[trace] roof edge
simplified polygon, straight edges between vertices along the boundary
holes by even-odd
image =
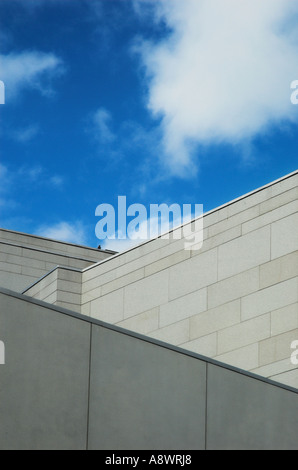
[[[206,217],[224,208],[234,204],[268,188],[288,179],[298,174],[298,170],[295,171],[282,177],[254,190],[239,197],[226,203],[211,210],[207,212],[202,214],[199,218]],[[188,225],[192,223],[196,220],[198,220],[198,218],[195,218],[188,222],[180,225],[169,231],[163,233],[154,238],[145,241],[135,246],[121,252],[116,253],[110,257],[106,259],[97,262],[91,266],[83,269],[83,272],[86,272],[116,258],[126,254],[151,242],[155,240],[160,239],[167,234],[172,233],[173,231]]]
[[[280,388],[293,393],[298,394],[298,389],[286,385],[258,375],[230,365],[218,361],[196,353],[158,340],[108,323],[74,312],[70,310],[47,303],[0,287],[0,294],[6,295],[41,307],[49,309],[61,314],[66,315],[81,321],[96,325],[127,336],[173,351],[177,353],[203,361],[208,364],[220,367],[225,369],[262,382],[266,384]]]

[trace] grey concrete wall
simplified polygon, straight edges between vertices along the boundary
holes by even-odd
[[[106,259],[111,256],[112,252],[104,251],[56,241],[34,236],[6,230],[0,228],[0,286],[20,293],[57,266],[60,265],[77,269],[84,269],[99,261]]]
[[[204,243],[200,250],[185,251],[184,240],[168,240],[156,239],[83,271],[82,300],[82,313],[184,348],[279,381],[298,388],[298,367],[290,362],[291,342],[298,338],[298,172],[282,179],[204,215]]]
[[[81,309],[82,271],[73,268],[57,267],[47,275],[28,289],[23,292],[26,295],[36,299],[80,313]]]
[[[0,449],[98,449],[115,450],[148,449],[152,450],[225,449],[298,449],[297,433],[298,411],[298,392],[191,353],[88,318],[41,302],[0,289],[0,339],[6,346],[6,364],[0,367]]]
[[[34,450],[43,449],[85,449],[87,429],[89,361],[90,357],[90,324],[54,310],[50,310],[9,295],[0,294],[0,336],[6,347],[6,364],[0,368],[0,449]]]

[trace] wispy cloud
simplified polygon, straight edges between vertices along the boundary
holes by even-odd
[[[20,143],[24,144],[29,142],[35,138],[38,135],[39,131],[39,127],[36,125],[30,125],[30,126],[20,129],[14,130],[11,134],[13,139],[14,139]]]
[[[61,75],[65,71],[62,60],[54,54],[35,51],[25,51],[20,53],[0,54],[0,78],[5,83],[6,89],[6,100],[11,99],[16,97],[19,93],[25,89],[34,89],[44,95],[49,96],[54,93],[51,83],[53,79]]]
[[[58,175],[53,175],[55,176],[50,177],[49,181],[51,185],[55,187],[56,188],[60,188],[62,187],[64,183],[64,179],[63,177]]]
[[[8,170],[7,167],[0,163],[0,192],[2,189],[2,192],[5,185],[5,182],[7,178],[8,174]]]
[[[166,211],[165,213],[161,212],[159,216],[153,215],[149,213],[146,218],[140,217],[140,222],[137,226],[134,232],[126,234],[120,231],[116,231],[114,235],[114,239],[111,238],[103,240],[101,243],[102,248],[120,252],[127,250],[139,245],[144,242],[158,237],[159,236],[167,233],[174,228],[178,227],[192,219],[191,214],[186,212],[179,214],[173,214],[172,220],[169,219],[169,216]],[[128,220],[129,225],[130,220]]]
[[[115,141],[116,137],[112,130],[112,117],[110,113],[107,109],[103,108],[99,108],[95,113],[92,119],[92,130],[94,138],[100,143],[98,144],[104,144],[111,143]]]
[[[132,160],[134,165],[134,173],[136,172],[139,180],[143,182],[134,184],[134,192],[138,187],[137,191],[138,195],[146,193],[146,181],[152,182],[156,177],[159,172],[159,155],[162,150],[160,142],[161,138],[161,134],[160,130],[156,125],[150,128],[146,128],[141,124],[135,121],[129,120],[125,120],[116,126],[116,122],[111,112],[104,108],[99,108],[93,115],[86,120],[85,125],[86,132],[96,144],[96,151],[98,156],[105,159],[105,169],[109,164],[114,165],[120,162],[129,166],[131,157],[133,160],[137,154],[143,157],[138,161]]]
[[[196,157],[200,145],[223,143],[238,145],[251,140],[262,133],[267,132],[270,127],[296,118],[289,99],[289,83],[298,76],[298,39],[296,30],[298,10],[298,4],[290,0],[194,0],[174,0],[170,1],[157,0],[150,2],[155,21],[166,25],[166,38],[156,43],[138,41],[136,48],[145,67],[148,90],[147,104],[152,116],[159,120],[163,136],[163,160],[174,174],[184,174],[194,171],[197,165]],[[139,0],[138,5],[149,2]],[[139,6],[139,15],[142,10]]]
[[[62,187],[64,183],[64,178],[57,174],[51,175],[49,171],[40,165],[32,166],[31,167],[25,166],[19,168],[13,175],[14,179],[20,183],[27,185],[30,184],[34,184],[34,187],[40,186],[45,187],[52,188],[50,187],[58,188]]]
[[[77,222],[71,223],[63,221],[53,225],[43,226],[37,229],[36,234],[40,236],[56,240],[61,241],[83,245],[86,244],[87,237],[86,230],[81,222]]]
[[[29,189],[33,187],[35,189],[41,185],[44,188],[61,188],[64,183],[64,178],[59,175],[51,175],[48,170],[39,165],[30,167],[24,166],[17,169],[13,169],[0,163],[0,195],[6,194],[12,197],[15,192],[16,188],[25,187]]]
[[[12,197],[11,191],[12,187],[12,175],[6,166],[0,163],[0,204],[1,214],[0,223],[3,224],[2,218],[4,213],[5,213],[10,209],[16,208],[16,204]]]

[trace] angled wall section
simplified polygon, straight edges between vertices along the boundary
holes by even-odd
[[[43,449],[86,449],[88,401],[89,359],[90,353],[90,333],[91,325],[83,321],[17,297],[0,293],[0,338],[4,342],[6,351],[6,364],[0,368],[0,449],[34,450]]]
[[[298,377],[297,366],[290,361],[292,342],[298,338],[298,171],[204,215],[204,241],[201,249],[188,251],[184,249],[184,240],[158,238],[84,270],[82,278],[82,313],[172,344],[298,388]]]
[[[6,346],[6,364],[0,367],[0,450],[43,449],[155,450],[226,449],[297,449],[298,395],[297,391],[175,347],[41,302],[0,289],[0,339]]]
[[[0,229],[0,287],[6,288],[20,293],[44,276],[59,265],[81,270],[99,261],[109,257],[115,252],[105,251],[57,241],[7,230]]]

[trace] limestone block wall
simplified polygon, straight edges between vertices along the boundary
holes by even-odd
[[[80,313],[81,307],[82,271],[73,268],[61,267],[57,267],[47,275],[24,292],[25,295],[57,306],[66,308],[75,312]]]
[[[291,343],[298,338],[298,171],[267,186],[204,215],[204,246],[198,251],[184,251],[184,240],[165,240],[157,239],[84,270],[82,276],[81,313],[114,324],[219,360],[293,386],[298,388],[298,368],[290,363]]]
[[[99,261],[109,257],[114,253],[55,241],[43,238],[0,229],[0,286],[18,292],[22,292],[26,288],[31,285],[58,265],[76,268],[77,269],[83,269]]]
[[[0,288],[0,315],[1,335],[6,351],[6,365],[1,365],[0,382],[0,450],[149,450],[203,450],[297,450],[298,391],[230,367],[169,345],[165,346],[156,340],[106,324]]]

